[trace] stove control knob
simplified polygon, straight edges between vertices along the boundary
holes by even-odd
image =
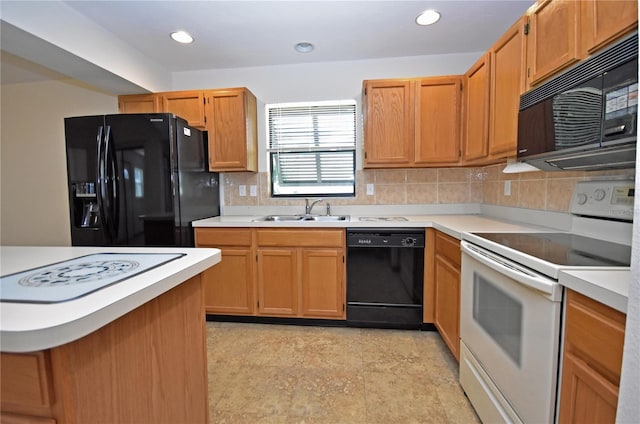
[[[578,195],[577,193],[577,203],[581,205],[583,205],[586,203],[587,199],[587,195],[583,193],[579,193]]]
[[[416,239],[411,237],[406,237],[408,238],[403,239],[401,243],[403,247],[411,247],[415,245],[416,241]]]
[[[595,200],[600,201],[602,201],[605,197],[606,193],[605,190],[601,189],[596,189],[594,193],[594,196]]]

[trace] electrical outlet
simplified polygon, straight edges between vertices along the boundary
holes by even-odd
[[[257,195],[257,186],[255,185],[250,185],[250,196],[252,197],[256,197]]]
[[[511,182],[512,181],[508,180],[504,182],[504,195],[506,196],[510,196],[511,194]]]
[[[239,190],[239,196],[244,197],[246,196],[246,185],[240,185],[238,186]]]
[[[374,195],[375,193],[374,184],[366,184],[366,194],[370,196]]]

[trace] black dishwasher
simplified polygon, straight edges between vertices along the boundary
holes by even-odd
[[[402,328],[420,328],[423,320],[423,290],[425,234],[424,229],[405,228],[348,228],[347,236],[347,325],[357,327]]]

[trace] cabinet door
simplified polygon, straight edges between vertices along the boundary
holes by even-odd
[[[563,364],[561,401],[560,399],[559,424],[566,424],[573,423],[577,424],[584,423],[615,423],[618,395],[618,388],[591,368],[583,361],[573,355],[564,355]]]
[[[434,323],[443,339],[456,359],[459,360],[460,340],[459,332],[460,300],[460,278],[461,260],[460,245],[458,240],[443,233],[435,231],[434,285],[434,300],[435,306]]]
[[[458,164],[460,156],[461,77],[437,77],[419,80],[416,87],[415,138],[415,165],[432,164],[453,165]]]
[[[580,2],[581,12],[582,39],[583,57],[590,54],[628,32],[637,26],[638,18],[638,1],[634,0],[583,0]]]
[[[486,157],[488,153],[489,109],[490,89],[490,55],[487,53],[474,64],[465,75],[465,106],[464,121],[465,125],[463,157],[465,162],[472,162]]]
[[[257,170],[255,151],[257,147],[256,124],[256,106],[255,97],[241,89],[233,89],[208,92],[207,97],[207,102],[209,157],[209,165],[210,171],[222,172],[227,171],[238,171]]]
[[[142,94],[140,95],[124,95],[118,97],[119,113],[159,113],[163,111],[162,97],[155,94]]]
[[[526,67],[526,37],[524,33],[526,18],[521,18],[495,43],[491,50],[491,72],[489,153],[492,157],[498,155],[502,157],[515,156],[517,148],[517,127],[520,95],[524,92]]]
[[[203,281],[205,297],[205,309],[207,313],[213,313],[235,315],[250,315],[254,313],[255,309],[253,277],[253,266],[255,259],[251,249],[245,248],[221,248],[222,258],[220,263],[210,268],[203,273]]]
[[[414,131],[413,85],[410,80],[380,80],[378,81],[365,81],[363,106],[364,110],[364,167],[407,167],[413,163],[413,149]]]
[[[528,60],[529,64],[528,77],[529,86],[537,84],[554,73],[579,60],[579,32],[578,28],[579,22],[579,2],[572,0],[541,0],[529,15],[530,28],[528,46]]]
[[[162,94],[165,112],[172,113],[186,120],[190,126],[197,127],[203,129],[205,128],[204,99],[203,91],[177,91],[175,92],[167,92]]]
[[[346,295],[344,288],[344,254],[342,249],[302,249],[302,274],[301,278],[302,290],[302,305],[301,312],[304,317],[327,318],[340,318],[344,319]]]
[[[297,287],[298,283],[297,249],[291,248],[264,249],[260,248],[258,252],[258,313],[264,315],[287,316],[297,316],[298,303],[297,299],[298,293]]]

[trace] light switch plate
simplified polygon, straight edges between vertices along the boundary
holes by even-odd
[[[246,196],[246,185],[240,185],[238,186],[239,190],[239,196],[243,197]]]
[[[512,181],[508,180],[504,182],[504,195],[506,196],[510,196],[511,194],[511,182]]]
[[[257,195],[257,186],[255,185],[250,185],[250,196],[252,197],[256,197]]]

